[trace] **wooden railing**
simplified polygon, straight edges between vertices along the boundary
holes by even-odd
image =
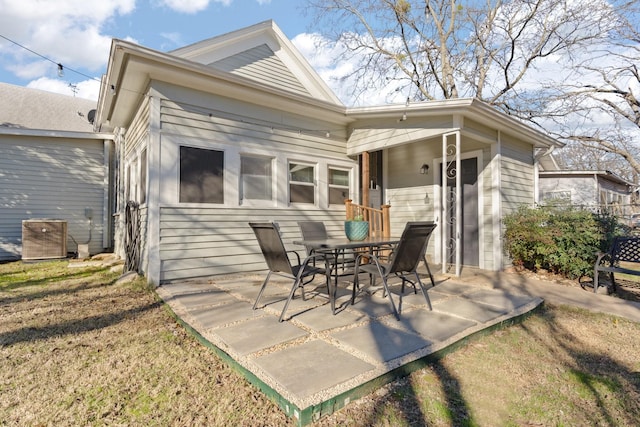
[[[381,209],[377,209],[353,203],[350,199],[345,200],[346,212],[346,220],[352,220],[358,216],[362,216],[362,219],[369,222],[369,235],[373,237],[390,237],[390,205],[382,205]]]

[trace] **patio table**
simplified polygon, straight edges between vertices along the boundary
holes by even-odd
[[[394,246],[400,241],[400,237],[369,237],[360,241],[352,241],[346,238],[339,238],[304,240],[293,240],[294,244],[312,248],[316,253],[327,253],[332,255],[334,261],[329,269],[326,273],[329,277],[330,284],[333,275],[333,283],[330,298],[333,313],[335,313],[335,297],[338,281],[340,274],[338,270],[338,260],[341,252],[346,250],[357,249],[368,249],[370,254],[377,249],[387,248],[390,246]]]

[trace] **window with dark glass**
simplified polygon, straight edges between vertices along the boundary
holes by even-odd
[[[289,163],[289,178],[290,200],[291,203],[315,203],[315,171],[314,166],[297,163]]]
[[[224,152],[222,151],[182,146],[180,148],[180,170],[179,174],[180,180],[179,197],[179,201],[183,203],[215,203],[220,204],[224,203]]]

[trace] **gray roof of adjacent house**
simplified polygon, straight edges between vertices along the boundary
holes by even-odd
[[[93,126],[88,120],[89,111],[96,109],[97,102],[91,100],[58,94],[36,89],[13,85],[5,83],[0,83],[0,129],[29,130],[48,130],[68,132],[93,132]]]

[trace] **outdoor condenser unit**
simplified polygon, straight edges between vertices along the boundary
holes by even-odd
[[[50,219],[31,219],[22,221],[22,260],[36,260],[65,258],[67,255],[67,221]]]

